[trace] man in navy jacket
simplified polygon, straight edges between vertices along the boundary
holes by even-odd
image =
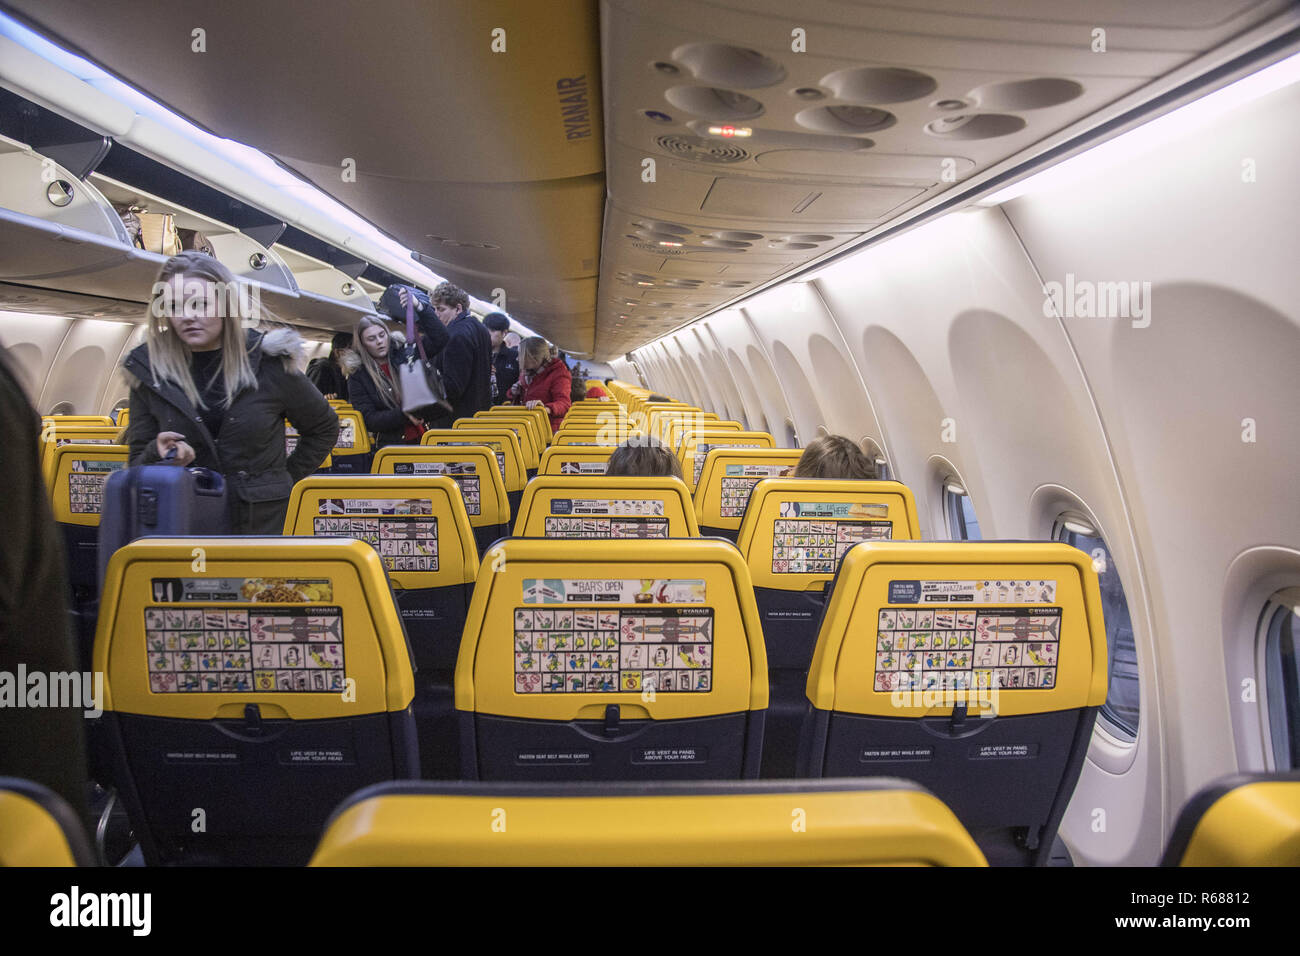
[[[471,417],[478,411],[490,408],[494,398],[491,389],[492,344],[490,333],[469,311],[469,296],[451,282],[443,282],[434,289],[431,299],[436,314],[448,331],[448,340],[436,360],[452,407],[452,420]]]
[[[511,325],[507,316],[499,312],[493,312],[484,317],[483,324],[488,329],[493,349],[493,365],[495,370],[496,390],[493,397],[496,404],[506,404],[507,391],[518,382],[520,372],[518,349],[505,344],[505,339]]]

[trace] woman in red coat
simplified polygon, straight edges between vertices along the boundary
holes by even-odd
[[[520,347],[520,377],[518,382],[508,393],[511,404],[523,404],[530,408],[545,406],[551,421],[552,430],[558,430],[564,417],[571,405],[571,374],[565,362],[558,357],[552,357],[550,344],[542,337],[529,337],[522,341]]]

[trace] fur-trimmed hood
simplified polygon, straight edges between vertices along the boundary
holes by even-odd
[[[297,331],[291,328],[283,327],[264,332],[250,329],[246,331],[246,347],[255,372],[262,356],[279,357],[288,371],[295,370],[305,348],[305,341]],[[147,374],[151,371],[147,344],[142,344],[130,352],[122,363],[122,375],[129,388],[137,388],[142,380],[142,373]]]
[[[289,358],[292,362],[297,362],[303,354],[305,343],[301,335],[295,330],[291,328],[276,328],[261,335],[260,343],[253,342],[250,335],[249,347],[250,351],[255,345],[259,345],[264,354]]]
[[[351,376],[361,370],[362,366],[361,358],[357,350],[361,345],[354,341],[354,345],[343,353],[341,360],[341,365],[346,375]],[[400,353],[405,349],[406,340],[403,332],[393,330],[389,332],[390,340],[390,357],[395,353]]]

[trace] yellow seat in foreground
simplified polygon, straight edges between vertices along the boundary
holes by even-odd
[[[1188,801],[1175,824],[1162,865],[1187,867],[1222,866],[1300,866],[1300,770],[1280,773],[1237,774],[1216,781],[1203,789]]]
[[[312,866],[683,866],[861,865],[986,866],[982,853],[946,806],[927,791],[899,779],[877,778],[815,781],[739,781],[655,784],[510,785],[424,782],[378,785],[355,794],[336,811],[312,860]]]
[[[0,777],[0,867],[66,867],[95,865],[95,859],[80,821],[70,806],[59,796],[41,784],[13,777]]]

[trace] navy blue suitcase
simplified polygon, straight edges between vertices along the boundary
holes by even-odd
[[[225,481],[221,474],[204,468],[186,468],[173,465],[142,465],[113,472],[105,483],[99,535],[97,580],[101,593],[108,562],[117,549],[138,538],[153,535],[221,535],[231,533]]]

